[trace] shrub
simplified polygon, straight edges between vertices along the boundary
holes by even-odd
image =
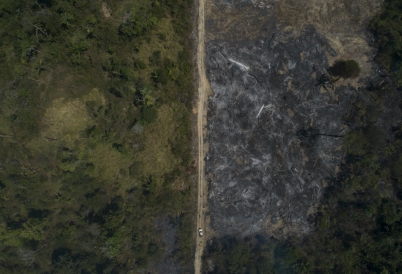
[[[400,15],[402,11],[402,6],[400,0],[391,0],[387,1],[384,1],[384,8],[382,13],[373,18],[369,25],[369,30],[373,31],[375,36],[376,45],[378,49],[376,60],[382,66],[389,70],[395,78],[397,86],[400,88],[402,87],[402,45],[401,41],[402,33],[402,18]]]
[[[157,118],[157,110],[153,107],[144,107],[142,110],[142,124],[146,125],[151,123],[155,121]]]
[[[353,60],[349,60],[345,61],[337,61],[333,66],[328,69],[328,71],[331,75],[340,77],[345,78],[355,78],[359,76],[360,72],[360,68],[357,62]]]
[[[152,16],[150,12],[147,10],[143,9],[133,13],[130,18],[120,25],[119,29],[119,33],[122,35],[129,37],[139,36],[143,35],[145,31],[149,30],[152,26],[156,24],[158,20],[156,17]]]

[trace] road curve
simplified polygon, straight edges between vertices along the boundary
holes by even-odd
[[[197,124],[198,146],[198,180],[197,184],[198,186],[197,213],[197,234],[195,258],[194,264],[195,274],[200,274],[202,267],[202,256],[206,237],[205,216],[203,209],[207,201],[207,193],[203,193],[206,186],[204,175],[204,144],[203,135],[205,108],[205,103],[207,83],[207,79],[205,69],[205,43],[204,39],[205,31],[204,10],[205,0],[198,0],[198,40],[196,60],[197,64],[198,76],[199,83],[198,88]],[[203,229],[203,236],[201,237],[198,232],[199,227]]]

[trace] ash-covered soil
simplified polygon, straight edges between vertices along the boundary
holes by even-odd
[[[325,53],[336,55],[325,39],[310,26],[305,29],[301,36],[294,38],[286,38],[291,33],[277,33],[250,43],[230,45],[224,42],[212,42],[208,45],[207,72],[214,95],[209,100],[208,131],[209,151],[207,157],[207,177],[210,183],[210,203],[212,227],[220,234],[238,233],[245,235],[266,230],[273,234],[309,232],[311,228],[309,217],[314,211],[314,206],[319,203],[323,189],[336,172],[342,157],[342,137],[347,131],[347,127],[342,121],[342,117],[347,113],[349,106],[356,98],[355,88],[343,86],[333,89],[319,85],[318,77],[327,73],[328,62]]]
[[[368,79],[372,73],[372,59],[375,53],[369,44],[371,38],[365,29],[367,23],[375,13],[381,1],[373,0],[346,1],[290,0],[259,1],[247,0],[212,0],[207,2],[206,34],[208,42],[206,64],[208,77],[213,95],[209,98],[207,137],[209,148],[206,158],[206,177],[209,183],[209,203],[210,223],[215,235],[239,234],[243,236],[264,232],[279,237],[294,234],[300,235],[312,231],[315,212],[321,201],[323,192],[337,174],[344,155],[342,145],[343,137],[349,130],[343,119],[359,95],[358,88],[363,86],[362,79]],[[353,59],[359,63],[361,70],[360,79],[331,79],[332,84],[322,86],[320,78],[335,61]]]

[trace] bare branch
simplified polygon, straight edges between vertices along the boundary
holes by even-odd
[[[36,28],[36,36],[38,39],[38,30],[44,34],[44,35],[48,36],[48,35],[43,29],[39,27],[34,24],[31,25]]]
[[[31,80],[32,80],[38,83],[38,84],[42,83],[38,80],[34,79],[30,77],[27,78]]]
[[[51,14],[48,8],[43,8],[42,5],[41,6],[38,2],[34,3],[38,6],[40,6],[38,7],[42,10],[39,12],[37,12],[38,14],[51,15]]]

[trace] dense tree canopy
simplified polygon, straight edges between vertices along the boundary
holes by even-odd
[[[188,15],[190,0],[137,1],[61,0],[2,0],[0,4],[0,144],[0,273],[132,273],[147,268],[150,261],[156,261],[164,254],[165,240],[156,226],[158,219],[168,214],[179,218],[177,259],[188,264],[191,258],[192,217],[192,187],[189,179],[191,130],[189,116],[193,91],[192,80],[191,51],[188,37],[191,25]]]

